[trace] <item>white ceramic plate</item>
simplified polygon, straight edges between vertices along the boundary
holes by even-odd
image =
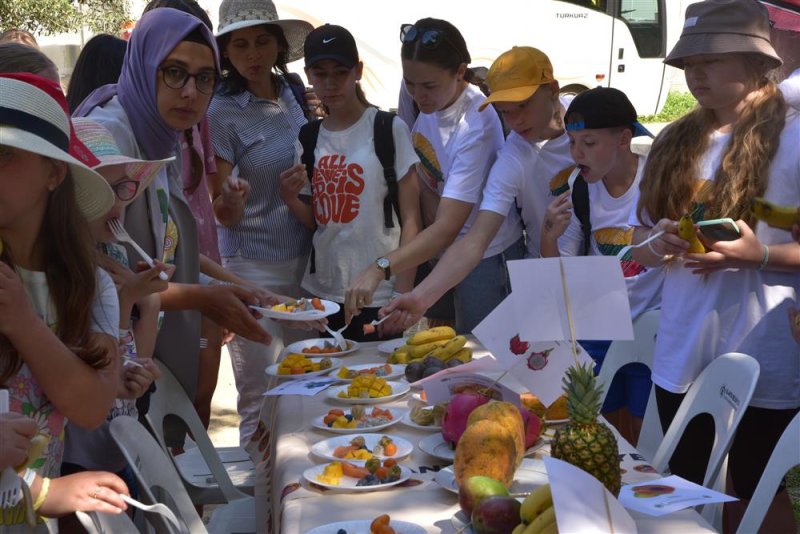
[[[317,475],[321,475],[328,463],[324,464],[316,465],[305,470],[303,475],[306,480],[312,483],[326,488],[338,490],[360,492],[366,492],[377,491],[397,485],[405,481],[410,477],[411,473],[410,469],[400,465],[401,475],[399,479],[395,481],[377,485],[367,486],[357,486],[358,479],[345,476],[341,477],[339,485],[328,484],[317,480]],[[364,461],[348,460],[351,464],[363,467]]]
[[[354,520],[332,523],[314,528],[305,534],[337,534],[340,529],[344,530],[349,534],[369,534],[372,518],[365,520]],[[427,531],[422,527],[416,524],[392,519],[389,524],[397,534],[426,534]]]
[[[405,371],[405,365],[395,364],[390,364],[391,372],[387,375],[379,377],[389,380],[392,380],[403,376]],[[377,368],[382,366],[378,364],[361,364],[351,366],[347,365],[345,366],[348,370],[355,371],[367,370]],[[353,378],[341,378],[336,373],[335,377],[344,382],[352,382]]]
[[[326,392],[328,398],[333,399],[346,404],[377,404],[390,401],[398,398],[406,394],[411,389],[407,383],[395,381],[391,381],[387,382],[392,388],[393,393],[387,396],[372,398],[352,398],[338,397],[339,391],[346,391],[349,385],[336,386],[329,388]]]
[[[332,364],[331,367],[323,370],[294,375],[290,374],[287,375],[283,374],[278,374],[279,363],[272,364],[266,368],[265,372],[270,375],[285,379],[300,379],[317,376],[321,376],[339,368],[342,364],[341,360],[337,358],[329,358]],[[317,363],[325,357],[309,357],[308,359],[313,363]]]
[[[401,346],[406,344],[407,338],[400,338],[389,340],[383,342],[377,346],[377,350],[382,353],[389,354]]]
[[[255,306],[250,307],[259,312],[265,317],[286,320],[295,320],[299,321],[312,320],[323,318],[336,313],[340,310],[340,304],[326,300],[321,300],[325,310],[314,310],[295,312],[285,312],[273,310],[272,308],[266,308]]]
[[[425,426],[426,425],[420,425],[414,422],[411,418],[411,413],[410,411],[405,414],[401,420],[402,423],[410,427],[421,430],[426,431],[440,431],[442,427],[438,425],[433,424]]]
[[[318,353],[304,353],[303,350],[315,346],[321,348],[335,344],[334,338],[318,338],[314,339],[302,340],[291,344],[283,349],[283,353],[296,353],[314,357],[319,356],[340,356],[352,353],[358,349],[360,345],[357,341],[346,340],[348,346],[347,350],[322,354]]]
[[[455,457],[455,450],[446,442],[440,433],[438,433],[427,437],[418,442],[419,449],[430,455],[443,460],[449,461],[453,461]],[[535,444],[526,450],[524,456],[530,455],[534,453],[546,443],[542,438],[539,438]]]
[[[335,449],[340,446],[345,446],[349,445],[351,440],[358,436],[363,436],[366,446],[371,452],[385,434],[367,433],[361,433],[356,435],[342,436],[327,439],[314,444],[311,448],[312,453],[323,458],[333,460],[342,460],[342,458],[337,458],[334,454]],[[401,459],[409,455],[413,450],[413,445],[408,441],[395,435],[389,435],[397,447],[397,453],[391,456],[383,455],[376,455],[375,457],[382,459],[388,458]]]
[[[312,422],[312,426],[315,428],[331,432],[337,434],[355,434],[369,432],[373,432],[385,429],[397,423],[407,411],[405,410],[393,408],[389,408],[393,418],[392,420],[383,424],[375,426],[369,426],[357,428],[338,428],[328,427],[324,422],[324,418],[327,413],[316,418]],[[346,414],[350,414],[349,410],[344,410]]]
[[[422,397],[422,393],[420,392],[416,392],[412,394],[412,399],[423,404],[428,405],[428,404],[427,400]]]
[[[530,491],[544,484],[548,483],[548,478],[543,459],[535,459],[523,458],[520,467],[516,470],[513,482],[509,491],[512,493],[521,493]],[[434,477],[434,481],[445,489],[454,493],[458,493],[458,488],[455,481],[453,466],[448,466],[439,470]]]

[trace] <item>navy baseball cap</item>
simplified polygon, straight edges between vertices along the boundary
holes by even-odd
[[[304,48],[305,65],[307,69],[320,61],[328,59],[333,60],[349,68],[353,67],[360,61],[355,41],[351,33],[346,29],[337,25],[326,24],[311,31],[306,38]]]
[[[642,136],[655,137],[644,126],[637,121],[637,112],[625,93],[617,89],[604,87],[598,87],[578,94],[572,101],[565,115],[565,123],[567,131],[579,131],[585,129],[597,129],[621,127],[630,127],[633,133],[633,137]]]

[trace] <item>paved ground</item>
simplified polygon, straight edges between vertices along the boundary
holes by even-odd
[[[237,393],[229,355],[227,349],[223,347],[218,382],[212,402],[212,409],[209,433],[213,443],[217,446],[234,446],[239,444],[238,431],[239,418],[236,408]]]

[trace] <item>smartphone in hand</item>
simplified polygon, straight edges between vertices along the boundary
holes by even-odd
[[[741,237],[740,231],[734,220],[727,218],[708,220],[700,221],[696,223],[703,237],[711,241],[732,241]]]

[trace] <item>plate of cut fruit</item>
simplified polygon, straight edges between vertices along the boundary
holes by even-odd
[[[379,532],[392,532],[395,534],[426,534],[427,531],[420,525],[413,523],[391,519],[388,515],[385,514],[372,520],[356,520],[340,521],[320,526],[309,531],[305,534],[369,534]]]
[[[405,367],[404,365],[394,364],[385,364],[381,365],[369,364],[359,364],[361,365],[345,366],[341,367],[337,373],[333,376],[347,382],[352,382],[356,377],[369,374],[389,380],[403,376]]]
[[[410,455],[413,451],[412,443],[400,437],[375,433],[370,434],[359,434],[354,437],[348,436],[338,436],[321,441],[311,446],[311,452],[320,457],[331,460],[368,460],[374,457],[379,459],[392,458],[398,460]]]
[[[317,338],[298,341],[287,346],[283,349],[285,353],[294,353],[303,354],[307,356],[340,356],[352,353],[359,349],[359,343],[351,340],[344,340],[347,346],[344,348],[337,344],[335,340],[331,338]]]
[[[338,368],[342,365],[342,361],[337,358],[326,357],[316,358],[309,358],[303,355],[297,354],[289,354],[279,362],[271,365],[266,368],[266,373],[273,376],[288,379],[299,379],[309,377],[320,376]]]
[[[386,381],[385,379],[368,374],[359,376],[352,380],[349,384],[330,388],[326,391],[328,398],[347,404],[377,404],[390,401],[398,398],[410,391],[410,387],[407,383],[396,381]]]
[[[285,320],[296,320],[300,321],[320,319],[336,313],[340,310],[340,305],[334,302],[313,297],[314,298],[306,298],[294,299],[274,305],[268,308],[253,306],[250,307],[259,312],[266,317]]]
[[[379,490],[391,487],[406,481],[412,473],[409,468],[398,465],[396,460],[390,458],[382,461],[376,458],[368,461],[336,461],[326,464],[316,465],[305,470],[303,474],[304,478],[311,483],[331,489],[360,492],[366,492]]]
[[[407,426],[420,430],[427,431],[441,431],[441,422],[444,412],[444,407],[440,407],[437,411],[437,406],[430,407],[414,406],[400,421]]]
[[[384,409],[378,406],[367,408],[360,406],[354,406],[349,410],[336,408],[329,410],[327,414],[315,418],[312,422],[313,427],[339,434],[351,434],[382,430],[392,426],[404,416],[405,410],[393,408]]]

